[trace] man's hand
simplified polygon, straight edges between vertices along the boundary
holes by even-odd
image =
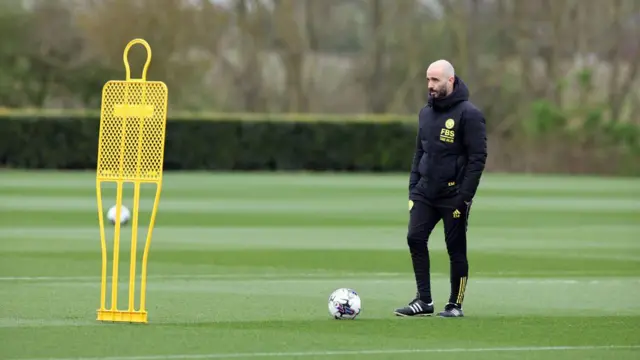
[[[454,205],[453,218],[459,218],[462,213],[466,213],[467,210],[470,203],[470,201],[468,201],[464,200],[461,196],[458,196],[455,200]]]

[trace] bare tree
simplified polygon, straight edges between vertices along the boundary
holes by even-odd
[[[308,44],[307,36],[309,25],[303,26],[308,22],[309,8],[309,1],[303,2],[293,0],[274,0],[274,10],[275,46],[280,59],[284,66],[285,76],[285,100],[287,104],[286,109],[289,112],[306,112],[309,108],[309,101],[307,95],[307,90],[305,84],[305,60],[308,49]],[[304,13],[304,17],[297,14]]]

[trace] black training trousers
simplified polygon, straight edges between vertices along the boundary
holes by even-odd
[[[471,204],[457,211],[450,205],[435,205],[420,201],[414,201],[410,209],[410,217],[407,238],[413,265],[419,298],[428,303],[432,303],[430,276],[430,260],[428,248],[428,239],[433,229],[439,221],[443,219],[446,245],[450,261],[450,275],[451,289],[449,302],[462,306],[468,276],[467,243],[466,237],[468,220]]]

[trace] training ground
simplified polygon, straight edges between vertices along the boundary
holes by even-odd
[[[99,301],[101,259],[94,173],[0,172],[0,359],[111,360],[209,359],[545,359],[640,359],[640,179],[558,178],[486,174],[470,214],[469,235],[470,276],[465,297],[465,318],[395,318],[392,309],[407,303],[416,292],[405,238],[407,222],[407,175],[166,174],[149,261],[148,297],[149,324],[144,325],[99,323],[95,319]],[[434,300],[439,311],[449,297],[448,260],[440,224],[430,238]],[[356,321],[335,321],[328,316],[327,301],[329,293],[337,287],[354,287],[362,297],[363,311]],[[125,228],[121,248],[121,308],[126,304],[130,232]],[[141,226],[147,222],[153,188],[144,191]],[[114,191],[105,191],[105,210],[115,202]],[[143,231],[137,249],[143,249]],[[130,190],[125,201],[131,209]]]

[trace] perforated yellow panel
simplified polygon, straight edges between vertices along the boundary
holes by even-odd
[[[149,181],[160,181],[162,176],[164,144],[166,126],[167,88],[163,82],[143,82],[109,81],[104,87],[100,130],[97,175],[100,180]]]

